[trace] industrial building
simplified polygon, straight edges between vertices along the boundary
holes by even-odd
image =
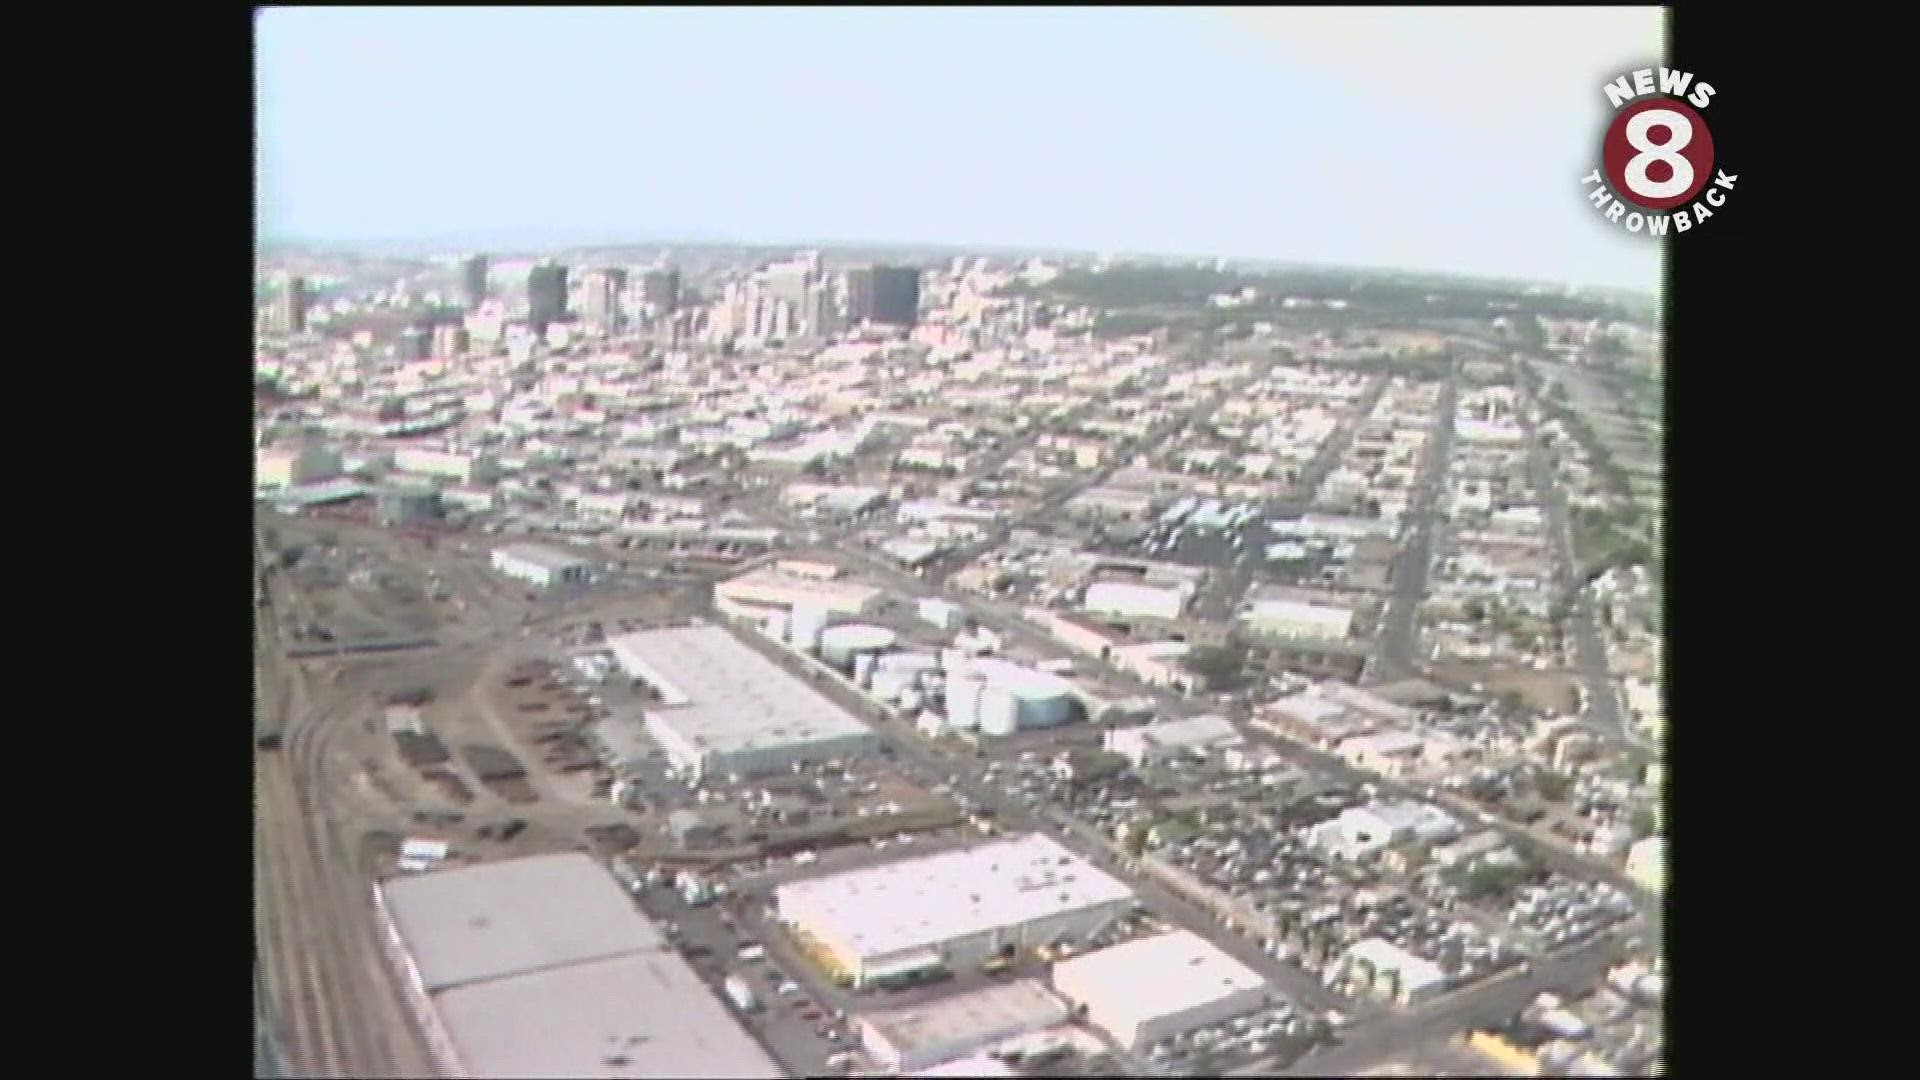
[[[577,584],[587,580],[591,567],[588,561],[564,550],[534,544],[514,544],[494,550],[491,555],[492,566],[496,571],[542,588],[563,584]]]
[[[1158,722],[1138,727],[1108,731],[1105,736],[1105,750],[1125,756],[1135,767],[1180,756],[1238,745],[1243,742],[1242,736],[1227,717],[1208,715],[1179,720]]]
[[[826,579],[784,571],[773,567],[762,567],[717,585],[715,589],[716,602],[734,607],[738,613],[751,614],[751,608],[768,608],[786,610],[809,607],[823,609],[828,612],[856,616],[870,611],[883,594],[880,589],[843,579]]]
[[[778,1077],[782,1073],[646,918],[637,911],[607,870],[584,854],[567,852],[389,879],[375,886],[374,899],[386,946],[439,1069],[447,1075],[482,1077],[565,1076],[598,1077]]]
[[[1060,962],[1053,969],[1054,990],[1085,1011],[1087,1019],[1130,1050],[1263,1008],[1266,1000],[1265,979],[1192,931],[1177,931],[1121,944]]]
[[[998,1043],[1067,1021],[1069,1008],[1044,986],[1034,980],[1024,980],[910,1006],[863,1015],[855,1021],[862,1045],[877,1063],[899,1073],[915,1072],[955,1060],[989,1048]]]
[[[1063,940],[1082,940],[1131,910],[1134,900],[1126,885],[1074,855],[1049,837],[1037,834],[783,885],[775,893],[776,912],[834,971],[859,985],[943,968],[953,970]]]
[[[1351,609],[1287,599],[1257,600],[1243,617],[1245,621],[1266,632],[1280,636],[1334,640],[1343,640],[1350,636],[1355,614]]]
[[[708,773],[751,775],[789,768],[796,763],[823,761],[866,753],[876,748],[876,737],[865,724],[718,626],[689,626],[642,631],[609,638],[608,647],[623,672],[646,683],[658,694],[661,704],[646,711],[646,731],[665,751],[673,768],[698,776]]]
[[[1405,1005],[1417,1004],[1430,999],[1446,989],[1447,977],[1439,966],[1380,938],[1369,938],[1352,945],[1339,961],[1341,971],[1375,993]]]
[[[1101,581],[1088,586],[1082,607],[1086,612],[1129,618],[1145,617],[1166,620],[1177,620],[1192,594],[1192,587],[1187,583],[1153,584],[1124,581]]]

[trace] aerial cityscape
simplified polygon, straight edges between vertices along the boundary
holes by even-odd
[[[604,222],[449,218],[349,231],[328,221],[381,213],[339,157],[308,152],[336,86],[276,55],[362,34],[371,77],[418,79],[404,17],[457,58],[464,26],[695,18],[695,13],[272,11],[260,20],[260,234],[254,271],[255,1063],[272,1077],[1363,1076],[1650,1076],[1664,1073],[1663,339],[1652,241],[1605,232],[1569,175],[1563,211],[1534,238],[1571,261],[1557,278],[1433,253],[1371,270],[1384,248],[1173,255],[1117,222],[1107,245],[1079,251],[1072,232],[952,241],[933,212],[919,235],[827,241],[844,227],[792,201],[793,223],[762,239],[717,239],[762,226],[719,194],[675,234],[663,212]],[[1356,27],[1392,55],[1383,9],[1355,9]]]

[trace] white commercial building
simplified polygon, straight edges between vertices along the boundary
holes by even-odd
[[[1238,745],[1243,741],[1241,734],[1226,717],[1210,715],[1172,721],[1163,721],[1138,727],[1108,731],[1105,736],[1105,749],[1124,756],[1136,767],[1152,762],[1208,750]]]
[[[1158,585],[1119,581],[1101,581],[1088,586],[1082,606],[1087,612],[1133,618],[1148,617],[1169,620],[1178,619],[1193,590],[1185,583]]]
[[[792,610],[797,607],[813,607],[840,614],[858,615],[869,611],[883,593],[879,589],[844,579],[825,580],[814,576],[787,572],[771,567],[762,567],[715,586],[715,599],[735,605]]]
[[[274,447],[255,451],[255,486],[259,489],[275,489],[302,486],[336,478],[342,475],[342,463],[338,455],[320,446],[309,445],[298,447]]]
[[[421,447],[401,447],[394,450],[393,467],[399,471],[448,479],[463,485],[486,481],[495,477],[494,467],[490,459],[480,454],[453,452]]]
[[[1429,999],[1447,988],[1447,976],[1437,964],[1413,954],[1381,938],[1367,938],[1350,947],[1340,961],[1339,970],[1348,976],[1360,979],[1374,992],[1406,1005],[1416,1004]]]
[[[1362,861],[1397,843],[1414,840],[1436,843],[1452,840],[1460,834],[1460,825],[1454,817],[1438,807],[1419,802],[1377,802],[1343,810],[1340,815],[1311,828],[1307,834],[1309,843],[1335,858],[1347,861]]]
[[[1182,930],[1125,943],[1057,963],[1053,971],[1054,989],[1076,1005],[1085,1007],[1088,1019],[1130,1050],[1260,1009],[1265,1004],[1266,986],[1263,977],[1194,933]]]
[[[750,775],[781,770],[801,762],[817,762],[865,753],[875,748],[876,738],[867,726],[719,626],[691,626],[642,631],[609,638],[608,647],[623,672],[650,685],[662,703],[645,711],[648,734],[664,749],[672,766],[697,776],[712,773]]]
[[[774,892],[779,917],[830,955],[837,968],[861,984],[915,971],[980,964],[1002,953],[1048,945],[1059,940],[1083,940],[1132,908],[1133,896],[1128,887],[1043,835],[1030,835],[965,850],[942,853],[785,885]]]
[[[441,1074],[462,1077],[779,1077],[782,1072],[629,899],[605,868],[585,854],[565,852],[391,879],[376,886],[373,896],[387,951]]]
[[[1630,877],[1648,891],[1659,893],[1664,887],[1666,853],[1664,837],[1656,836],[1641,840],[1630,848],[1627,855],[1626,868]]]
[[[585,582],[592,566],[588,561],[562,549],[530,544],[517,544],[495,549],[490,556],[494,569],[508,576],[545,588],[559,584]]]
[[[1257,601],[1243,618],[1248,623],[1270,633],[1282,636],[1330,640],[1343,640],[1349,636],[1355,614],[1351,609],[1280,599]]]
[[[1001,1042],[1067,1021],[1070,1012],[1063,1002],[1037,981],[1023,980],[902,1008],[865,1014],[856,1021],[862,1045],[877,1063],[900,1073],[915,1072],[981,1051]]]

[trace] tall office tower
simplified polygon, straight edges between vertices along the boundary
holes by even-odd
[[[443,323],[434,327],[432,334],[431,351],[433,357],[442,359],[453,358],[463,355],[469,350],[470,336],[468,330],[460,323]]]
[[[586,327],[589,333],[607,337],[617,336],[622,329],[621,298],[627,284],[627,271],[622,268],[604,268],[591,271],[587,274],[584,308]]]
[[[917,323],[919,296],[919,270],[903,267],[872,266],[849,271],[847,277],[850,318],[855,322],[869,321],[878,324],[911,327]]]
[[[678,309],[680,297],[680,274],[676,268],[664,267],[648,271],[642,276],[642,300],[652,316],[658,318],[672,313]]]
[[[544,335],[548,326],[561,320],[566,312],[568,292],[568,276],[566,266],[548,261],[535,266],[529,273],[527,286],[528,306],[528,321],[536,335]]]
[[[485,254],[475,254],[463,261],[461,268],[461,296],[466,312],[473,312],[488,298],[489,260]]]
[[[810,266],[803,258],[791,261],[769,265],[759,276],[766,293],[778,302],[783,302],[795,312],[803,310],[808,287],[811,283]]]
[[[287,275],[283,280],[275,314],[275,328],[285,334],[297,334],[305,330],[308,299],[305,278],[295,275]]]
[[[819,280],[809,287],[806,306],[804,310],[805,333],[814,337],[832,337],[843,329],[839,315],[838,298],[830,281]]]

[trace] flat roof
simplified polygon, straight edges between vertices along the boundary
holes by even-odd
[[[646,710],[648,719],[668,727],[702,749],[725,753],[765,746],[797,744],[871,733],[869,726],[717,625],[645,630],[610,638],[607,645],[624,671],[655,686],[666,705]]]
[[[1411,992],[1446,981],[1445,972],[1434,963],[1411,953],[1383,939],[1375,937],[1366,939],[1353,945],[1345,954],[1346,963],[1360,958],[1367,960],[1377,972],[1395,971],[1400,974],[1403,991]]]
[[[639,914],[605,868],[586,855],[571,851],[390,879],[380,885],[385,905],[408,948],[426,990],[431,992],[461,985],[663,947],[664,941],[654,925]]]
[[[675,952],[651,951],[454,988],[438,994],[435,1004],[443,1025],[472,1075],[483,1077],[782,1077],[782,1071]]]
[[[1265,978],[1192,931],[1181,930],[1116,945],[1056,963],[1055,980],[1058,986],[1071,985],[1077,993],[1097,992],[1099,1000],[1086,1002],[1110,1022],[1127,1023],[1173,1014],[1265,987]]]
[[[782,914],[805,919],[808,925],[845,943],[861,957],[883,957],[910,949],[934,946],[958,937],[1131,898],[1131,889],[1046,836],[1033,835],[782,885],[775,894]]]
[[[494,554],[507,556],[549,570],[561,570],[577,566],[585,565],[590,561],[571,552],[548,546],[532,544],[511,544],[494,550]]]
[[[864,1014],[861,1018],[907,1057],[918,1050],[1002,1039],[1062,1022],[1070,1015],[1066,1004],[1036,980],[1026,979],[902,1008]]]

